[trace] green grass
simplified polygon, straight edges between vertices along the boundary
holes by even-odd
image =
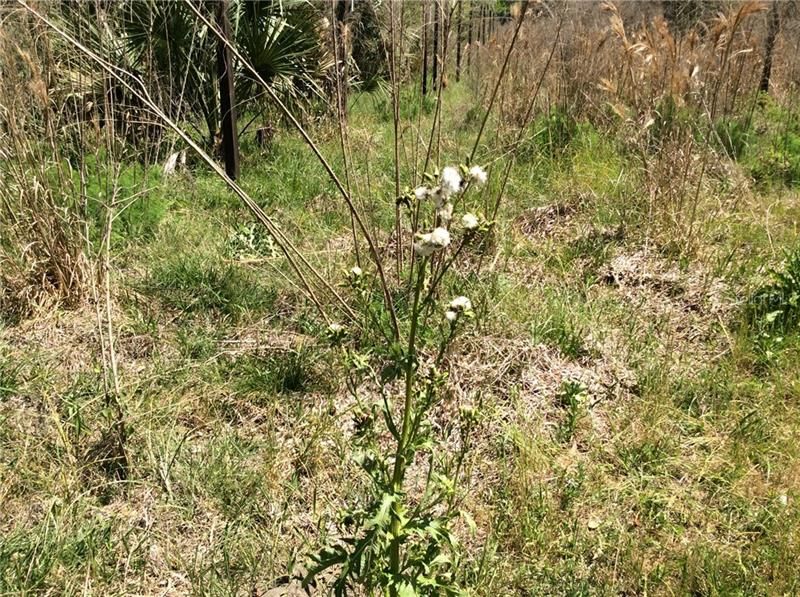
[[[475,319],[446,362],[453,389],[432,421],[448,446],[459,441],[458,408],[475,403],[479,422],[463,468],[472,478],[459,506],[476,521],[477,532],[459,528],[459,580],[476,595],[692,594],[697,595],[795,594],[800,588],[799,444],[800,346],[797,331],[796,229],[800,196],[763,146],[793,151],[786,113],[769,106],[757,115],[770,126],[742,130],[737,121],[719,123],[727,167],[765,174],[731,206],[723,186],[711,184],[697,207],[701,221],[695,251],[666,251],[660,221],[652,221],[640,166],[619,134],[554,110],[537,118],[516,160],[491,243],[464,248],[470,266],[446,281],[439,302],[462,292],[474,301]],[[104,388],[94,305],[1,329],[0,338],[0,594],[154,594],[171,587],[176,594],[223,595],[265,593],[298,570],[338,524],[344,503],[364,504],[367,480],[356,472],[351,432],[379,396],[364,387],[359,405],[345,398],[346,362],[325,341],[326,324],[281,273],[292,276],[272,241],[217,179],[200,168],[165,181],[152,172],[152,189],[124,210],[113,233],[114,322],[128,465],[124,482],[94,459],[115,418]],[[335,189],[298,136],[280,129],[269,151],[244,154],[241,183],[343,294],[350,293],[341,274],[351,267],[349,217]],[[357,194],[376,229],[387,230],[394,215],[391,106],[381,91],[355,96],[350,117]],[[482,113],[465,85],[451,84],[446,91],[441,164],[468,154]],[[553,226],[531,234],[516,219],[523,211],[573,201],[575,208],[555,215]],[[637,276],[623,284],[610,281],[606,270],[616,257],[639,257]],[[650,134],[653,150],[690,115],[666,110]],[[403,119],[430,123],[433,106],[404,90]],[[358,350],[377,356],[397,351],[373,328],[356,338]],[[339,172],[338,139],[324,122],[313,129]],[[485,196],[470,197],[469,209],[484,213],[502,165],[500,161]],[[387,325],[377,289],[369,287],[363,302]],[[497,155],[489,130],[478,160],[487,164]],[[143,180],[133,168],[124,170],[128,194]],[[414,483],[424,478],[429,452],[421,452]],[[395,291],[401,320],[410,310],[401,290]],[[391,383],[386,399],[399,403],[400,384]],[[420,334],[432,342],[442,330],[434,325]],[[414,166],[406,157],[400,167],[405,182]],[[403,142],[414,145],[410,125]],[[484,256],[483,271],[471,269]]]
[[[168,307],[188,314],[212,311],[235,318],[251,311],[267,311],[276,299],[273,290],[259,283],[252,273],[232,265],[222,265],[187,256],[175,259],[164,263],[154,269],[145,283],[146,291],[159,298]]]
[[[57,586],[62,594],[80,594],[82,582],[77,579],[89,575],[95,585],[104,586],[113,576],[113,562],[116,551],[112,536],[112,522],[107,520],[89,520],[81,524],[69,507],[52,506],[42,524],[24,531],[13,532],[5,537],[0,547],[0,588],[4,593],[19,594],[42,592]]]
[[[240,393],[256,397],[263,395],[269,396],[276,393],[300,393],[313,391],[325,385],[320,372],[316,370],[314,361],[315,355],[307,347],[264,356],[243,356],[230,363],[230,371],[225,373],[235,380],[234,385]]]
[[[0,401],[16,394],[19,387],[18,370],[18,366],[12,363],[8,357],[4,354],[0,356]]]
[[[744,151],[743,161],[758,184],[765,187],[797,186],[800,182],[800,122],[795,114],[766,97],[765,104],[755,116],[753,125],[757,133]]]

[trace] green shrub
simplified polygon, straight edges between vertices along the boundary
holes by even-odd
[[[784,345],[787,336],[796,332],[800,319],[800,247],[787,255],[786,264],[782,271],[771,271],[773,281],[757,289],[751,296],[746,306],[745,317],[760,353],[769,359],[775,353]]]
[[[774,184],[792,186],[800,184],[800,119],[796,113],[765,96],[763,106],[754,116],[754,128],[758,133],[747,152],[746,163],[753,178],[762,186],[768,186]]]
[[[559,441],[563,443],[569,442],[573,439],[579,423],[586,413],[587,404],[588,398],[587,389],[581,382],[574,380],[567,380],[563,382],[556,396],[557,405],[561,408],[563,412],[562,419],[559,424],[556,431],[556,436]]]
[[[750,170],[753,177],[759,184],[779,183],[789,186],[800,185],[800,135],[790,131],[786,131],[773,140],[769,146],[759,151],[753,159]]]
[[[248,223],[235,225],[235,231],[228,239],[225,246],[225,253],[232,258],[265,257],[276,257],[278,254],[278,250],[272,237],[267,231],[264,226],[257,222],[250,222]]]
[[[88,156],[85,163],[86,173],[87,214],[90,225],[91,240],[96,243],[100,240],[106,217],[106,204],[111,198],[106,195],[111,192],[111,186],[115,186],[113,212],[112,243],[116,246],[121,246],[128,242],[152,238],[157,230],[173,201],[170,197],[170,187],[162,181],[159,166],[144,168],[139,165],[127,165],[114,172],[97,156]],[[80,176],[76,171],[74,175],[77,189]]]
[[[748,317],[751,322],[756,322],[767,325],[770,329],[786,333],[794,330],[800,321],[800,247],[786,255],[786,265],[782,271],[773,270],[771,274],[773,279],[772,283],[762,286],[752,296],[748,304]]]

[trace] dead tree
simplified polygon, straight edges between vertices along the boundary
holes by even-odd
[[[779,2],[773,0],[770,9],[768,16],[768,24],[767,34],[765,42],[765,49],[764,62],[759,87],[759,91],[766,94],[769,90],[773,60],[774,47],[776,39],[780,26]]]
[[[438,58],[440,27],[440,9],[438,0],[434,0],[434,19],[433,24],[432,73],[432,88],[435,90],[437,86],[437,81],[439,62]]]
[[[474,7],[470,4],[469,17],[468,33],[467,50],[467,69],[468,73],[471,73],[471,57],[473,50],[472,46],[473,42],[474,12]]]
[[[427,5],[423,0],[422,9],[422,18],[423,22],[422,29],[422,56],[423,60],[422,85],[422,94],[427,95],[428,67],[428,40],[427,36],[428,22],[428,9]]]
[[[455,72],[456,82],[460,81],[462,53],[462,0],[458,0],[457,5],[457,21],[456,44],[456,70]]]
[[[229,177],[235,180],[239,174],[239,155],[238,138],[236,124],[236,113],[233,64],[232,55],[228,42],[230,38],[230,26],[227,16],[227,1],[223,0],[217,4],[217,20],[221,35],[218,46],[217,61],[220,96],[222,147],[226,172]]]

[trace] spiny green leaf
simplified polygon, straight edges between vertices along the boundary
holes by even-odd
[[[396,588],[398,597],[416,597],[418,594],[412,585],[406,581],[402,581]]]
[[[391,510],[393,505],[397,500],[398,496],[396,494],[384,493],[382,497],[380,506],[374,517],[371,518],[367,523],[367,528],[388,528],[391,518]]]

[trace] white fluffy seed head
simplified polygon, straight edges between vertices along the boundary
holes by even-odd
[[[472,309],[472,304],[469,298],[465,296],[459,296],[451,300],[445,313],[445,317],[449,322],[454,323],[460,318],[462,314],[471,313]]]
[[[414,248],[416,253],[422,256],[429,256],[435,251],[447,247],[450,243],[450,234],[445,228],[439,227],[429,233],[417,235],[417,242],[414,243]]]
[[[440,248],[447,247],[450,243],[451,239],[448,230],[442,227],[437,227],[430,233],[431,235],[430,241]]]
[[[461,222],[463,227],[467,230],[476,230],[479,226],[479,222],[478,217],[471,213],[466,213],[462,218]]]
[[[363,273],[362,269],[358,266],[354,266],[350,271],[352,277],[356,278],[360,277]]]
[[[421,201],[427,198],[431,192],[428,188],[424,186],[419,186],[414,191],[415,198],[420,201]]]
[[[469,170],[469,176],[472,183],[478,187],[482,186],[487,183],[488,176],[485,170],[481,166],[472,166]]]
[[[433,200],[435,204],[436,209],[440,209],[448,200],[448,195],[443,191],[442,187],[437,187],[430,191],[429,195]]]
[[[436,213],[439,218],[444,222],[448,222],[452,219],[453,213],[453,204],[448,202],[438,208]]]
[[[464,296],[458,296],[451,301],[449,305],[449,309],[456,312],[469,311],[472,309],[472,305],[471,301],[468,297]]]
[[[414,249],[415,253],[421,256],[429,256],[434,252],[435,248],[433,245],[427,244],[424,241],[414,242]]]
[[[459,191],[461,186],[462,180],[460,173],[455,167],[449,166],[443,169],[440,182],[442,192],[445,197],[447,197]]]

